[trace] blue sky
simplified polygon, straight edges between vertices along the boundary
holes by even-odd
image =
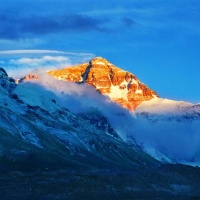
[[[0,65],[8,69],[17,68],[19,73],[22,73],[22,67],[28,66],[33,67],[32,63],[35,62],[35,67],[42,66],[47,63],[50,66],[58,64],[58,68],[64,66],[66,61],[66,65],[85,61],[95,56],[100,56],[104,57],[119,67],[124,69],[133,73],[143,82],[158,93],[161,97],[179,100],[183,100],[196,103],[200,102],[200,81],[199,77],[200,71],[200,0],[102,0],[100,1],[94,0],[0,0]],[[41,50],[32,52],[20,51],[9,51],[12,50]]]

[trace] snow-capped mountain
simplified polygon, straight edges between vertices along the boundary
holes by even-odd
[[[152,90],[143,84],[132,74],[116,67],[104,58],[98,57],[93,59],[88,63],[77,65],[79,66],[70,67],[59,70],[50,71],[45,74],[31,74],[21,79],[19,83],[26,83],[26,90],[21,89],[24,85],[19,84],[15,91],[22,101],[33,106],[38,106],[48,111],[55,111],[59,109],[58,105],[59,101],[61,107],[64,105],[71,110],[80,113],[80,110],[88,110],[95,107],[107,118],[113,128],[124,142],[135,143],[141,147],[144,151],[158,160],[164,162],[186,162],[193,165],[199,165],[200,159],[198,155],[200,151],[200,140],[198,128],[200,121],[200,106],[186,102],[176,101],[161,98]],[[43,98],[43,91],[37,82],[43,85],[49,92],[47,96],[52,96],[49,100]],[[131,113],[127,112],[121,108],[121,106],[126,109],[131,111]],[[116,103],[120,106],[116,108],[112,102]],[[165,142],[169,140],[174,139],[173,143]],[[190,147],[191,152],[185,152]],[[52,101],[57,103],[52,105]],[[190,144],[195,142],[195,146]],[[173,147],[173,152],[169,149]],[[58,96],[63,98],[60,100]],[[101,122],[99,126],[103,125]]]
[[[141,166],[150,165],[155,165],[157,162],[146,154],[136,145],[126,143],[113,128],[104,115],[97,109],[92,108],[83,113],[73,113],[64,105],[59,96],[48,90],[36,82],[23,82],[20,84],[15,84],[13,79],[9,78],[5,71],[1,68],[0,87],[0,93],[1,97],[0,102],[0,139],[1,143],[0,150],[0,158],[5,160],[5,166],[11,167],[19,169],[21,167],[28,168],[29,164],[33,168],[64,166],[67,167],[88,168],[125,168],[129,169]],[[24,166],[23,162],[27,162],[27,166]],[[38,166],[36,166],[35,162],[38,162]]]
[[[105,59],[100,57],[96,57],[88,63],[81,64],[77,66],[69,67],[59,70],[49,71],[50,75],[60,80],[66,81],[70,81],[78,83],[85,83],[91,85],[102,94],[108,96],[112,101],[116,102],[125,108],[130,109],[128,110],[133,111],[141,102],[152,99],[159,96],[155,92],[139,81],[136,76],[117,67]]]
[[[199,131],[200,119],[200,106],[191,104],[191,103],[160,98],[157,94],[139,81],[134,75],[119,68],[118,68],[105,59],[98,57],[87,63],[72,67],[66,68],[59,70],[50,71],[49,74],[57,79],[65,81],[70,81],[78,83],[84,83],[92,86],[102,94],[108,97],[112,101],[133,112],[135,117],[135,121],[131,118],[127,119],[126,123],[130,122],[131,126],[130,130],[124,130],[126,129],[125,125],[120,125],[125,128],[122,131],[125,139],[131,135],[133,135],[137,142],[142,146],[143,150],[158,160],[169,162],[186,162],[193,165],[199,165],[200,159],[198,155],[200,151],[200,135]],[[170,143],[170,139],[175,141]]]
[[[195,105],[191,103],[180,101],[176,101],[167,99],[157,98],[151,99],[153,100],[143,102],[139,105],[135,111],[135,115],[137,119],[138,123],[135,127],[135,134],[136,140],[140,143],[142,143],[146,152],[155,157],[157,157],[155,150],[157,151],[169,159],[170,158],[172,162],[176,162],[185,163],[196,166],[196,165],[200,166],[200,155],[199,157],[200,149],[200,105],[198,104]]]
[[[109,79],[108,86],[97,82],[86,82],[97,76],[104,68],[100,58],[96,58],[97,64],[91,64],[89,71],[81,73],[75,70],[74,77],[83,78],[73,81],[63,81],[54,78],[50,72],[51,76],[47,73],[33,74],[26,76],[15,83],[14,79],[10,78],[4,69],[0,69],[0,169],[3,175],[0,181],[3,181],[3,193],[0,189],[0,194],[3,199],[10,199],[10,192],[15,193],[15,197],[23,197],[29,199],[27,195],[37,195],[38,199],[59,199],[57,189],[64,199],[69,199],[75,196],[79,198],[86,194],[87,199],[97,196],[103,192],[110,197],[110,191],[117,196],[117,199],[123,199],[127,194],[132,199],[136,197],[146,198],[147,193],[149,197],[182,197],[186,195],[190,197],[199,196],[199,168],[181,165],[176,163],[185,163],[197,166],[200,160],[199,133],[200,118],[199,105],[159,98],[156,93],[149,89],[131,74],[115,67],[108,63],[113,72],[113,79]],[[132,102],[127,95],[132,92],[137,97]],[[89,80],[91,69],[95,76]],[[139,87],[140,92],[129,88]],[[72,71],[67,76],[73,77],[72,68],[68,68]],[[15,187],[17,183],[22,185],[21,189]],[[34,188],[35,184],[39,186],[35,192]],[[44,185],[49,189],[44,193]],[[120,89],[122,83],[126,85]],[[69,184],[66,191],[65,184]],[[100,75],[100,81],[104,79]],[[121,95],[122,101],[118,101]],[[116,86],[115,90],[110,89]],[[108,62],[103,59],[103,63]],[[60,188],[65,188],[61,192]],[[100,72],[96,71],[95,66]],[[83,82],[88,84],[79,84]],[[6,197],[5,190],[8,193]]]
[[[39,77],[37,75],[33,74],[30,74],[20,79],[16,80],[16,83],[21,83],[25,81],[31,81],[29,80],[33,81],[35,80],[35,81],[39,80]]]

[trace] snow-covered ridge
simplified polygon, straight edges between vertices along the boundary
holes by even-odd
[[[195,107],[195,105],[191,103],[182,101],[177,101],[168,99],[158,98],[156,97],[148,101],[144,101],[139,105],[135,111],[137,113],[146,112],[154,114],[183,114],[186,112],[190,112],[192,107],[193,110],[199,110],[200,108]]]

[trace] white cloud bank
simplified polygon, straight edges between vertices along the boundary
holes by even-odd
[[[0,51],[0,66],[6,70],[9,76],[10,76],[16,79],[21,78],[26,75],[32,73],[36,71],[42,71],[40,70],[46,71],[54,69],[58,69],[73,65],[79,64],[80,63],[87,62],[92,59],[95,55],[91,53],[86,53],[66,52],[62,51],[46,50],[10,50],[8,51]]]
[[[40,58],[31,58],[25,57],[15,60],[10,60],[10,63],[19,65],[22,64],[22,65],[26,64],[31,65],[35,65],[37,66],[38,64],[42,64],[46,62],[64,62],[68,63],[70,59],[68,57],[60,56],[44,56]]]
[[[40,85],[47,90],[55,94],[57,103],[76,113],[88,111],[91,108],[97,108],[108,120],[112,126],[125,141],[129,138],[134,138],[138,144],[144,148],[148,152],[149,149],[154,149],[174,162],[187,163],[194,165],[200,165],[200,119],[192,120],[186,120],[183,114],[183,120],[172,118],[167,115],[160,118],[159,115],[155,116],[154,121],[145,117],[136,117],[127,110],[112,102],[106,97],[98,93],[93,87],[82,84],[78,84],[74,83],[61,81],[53,78],[44,73],[39,72],[40,80]]]

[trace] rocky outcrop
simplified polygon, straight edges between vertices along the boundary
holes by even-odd
[[[128,110],[133,111],[141,102],[152,99],[159,96],[155,92],[139,81],[136,76],[117,67],[105,59],[100,57],[96,57],[88,63],[82,64],[72,67],[65,68],[60,70],[55,70],[47,72],[52,76],[60,80],[67,81],[80,82],[88,84],[94,87],[104,95],[106,95],[113,101],[119,104]]]
[[[17,83],[21,83],[27,81],[35,81],[39,80],[39,77],[37,75],[33,74],[30,74],[16,81]]]
[[[5,89],[10,92],[11,91],[16,87],[15,80],[13,78],[9,77],[5,70],[2,68],[0,68],[0,86],[4,89]]]

